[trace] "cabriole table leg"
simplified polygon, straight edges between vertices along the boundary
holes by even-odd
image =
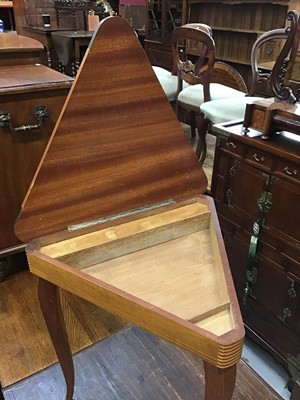
[[[39,278],[38,283],[38,293],[40,305],[53,345],[59,360],[62,371],[65,378],[67,389],[66,400],[72,400],[74,391],[74,369],[73,360],[62,312],[58,286]]]

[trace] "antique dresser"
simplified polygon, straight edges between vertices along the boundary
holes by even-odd
[[[271,99],[255,102],[247,107],[244,121],[235,121],[214,126],[214,130],[218,138],[212,183],[212,193],[214,198],[237,293],[245,323],[251,336],[264,346],[281,362],[287,367],[291,378],[289,385],[291,389],[300,376],[300,220],[300,187],[299,183],[300,169],[300,103],[292,104]]]
[[[25,259],[19,260],[19,256],[24,248],[24,244],[14,235],[14,224],[19,213],[22,201],[31,181],[47,143],[67,94],[71,86],[73,79],[57,72],[41,64],[41,55],[44,50],[42,45],[38,41],[12,33],[0,34],[0,133],[1,149],[0,164],[1,168],[0,181],[0,281],[6,275],[15,271],[17,267],[25,268],[26,264]]]
[[[207,185],[207,180],[157,79],[135,32],[123,18],[110,17],[102,21],[92,40],[37,171],[23,202],[21,215],[15,227],[16,235],[24,242],[29,242],[27,249],[30,271],[39,277],[39,301],[66,380],[68,400],[73,398],[74,372],[69,344],[61,314],[58,288],[63,288],[107,310],[120,316],[166,340],[199,356],[204,362],[206,379],[205,400],[231,400],[235,383],[236,365],[240,358],[244,335],[243,325],[212,199],[203,195]]]

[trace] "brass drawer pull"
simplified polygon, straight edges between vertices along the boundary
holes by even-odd
[[[284,169],[284,172],[286,172],[286,174],[291,175],[289,176],[294,175],[296,176],[297,175],[297,171],[296,169],[292,171],[290,171],[288,166],[287,165]]]
[[[254,153],[253,156],[254,160],[258,162],[264,162],[265,158],[262,156],[258,156],[257,153]]]
[[[11,133],[14,133],[28,131],[37,129],[41,126],[43,121],[45,121],[48,117],[48,110],[46,106],[39,106],[34,109],[33,114],[35,118],[38,122],[38,124],[30,125],[31,124],[25,125],[25,124],[18,127],[13,127],[11,119],[11,115],[8,111],[0,110],[0,127],[9,127]]]
[[[237,147],[233,142],[226,142],[226,146],[229,147],[230,146],[234,149]]]

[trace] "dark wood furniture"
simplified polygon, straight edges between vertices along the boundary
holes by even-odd
[[[50,17],[50,26],[52,29],[77,30],[88,30],[88,23],[87,19],[89,11],[93,11],[101,19],[117,11],[118,5],[116,1],[112,0],[109,2],[105,0],[100,1],[84,0],[14,0],[17,4],[17,17],[23,12],[23,25],[29,27],[43,27],[44,25],[42,16],[47,13]],[[19,4],[21,2],[24,4]]]
[[[85,52],[90,42],[93,32],[87,31],[56,31],[51,33],[52,41],[53,45],[59,60],[60,66],[60,72],[66,73],[75,77],[76,75]]]
[[[145,39],[145,48],[151,63],[171,70],[172,66],[171,39],[171,33],[174,27],[190,22],[200,22],[211,26],[216,46],[216,59],[230,64],[243,76],[249,88],[251,83],[251,71],[250,62],[251,50],[255,41],[263,32],[277,28],[281,28],[285,26],[288,9],[295,6],[299,9],[297,2],[286,0],[251,0],[240,2],[233,0],[185,0],[167,1],[152,0],[148,4]],[[271,43],[263,49],[261,61],[274,60],[274,54],[278,53],[280,49],[277,43]],[[263,85],[260,89],[264,92]]]
[[[14,31],[15,29],[15,25],[13,7],[13,1],[2,1],[4,0],[0,1],[0,19],[3,21],[4,25],[5,31]]]
[[[140,326],[162,338],[201,357],[204,362],[206,384],[205,400],[231,400],[235,383],[236,365],[240,359],[244,335],[244,330],[223,245],[212,199],[202,195],[207,185],[207,180],[158,81],[134,31],[123,18],[113,17],[103,21],[93,39],[72,88],[49,145],[22,206],[22,213],[15,227],[16,233],[21,240],[34,239],[27,249],[30,271],[39,277],[39,301],[66,379],[68,400],[72,399],[74,387],[74,372],[72,358],[64,325],[62,321],[58,288],[64,288],[85,299]]]
[[[289,89],[284,85],[290,85],[287,79],[295,64],[294,58],[298,48],[299,40],[297,33],[300,28],[299,15],[295,10],[288,13],[287,18],[290,24],[287,28],[275,29],[263,33],[255,42],[251,52],[251,60],[252,78],[250,88],[242,99],[234,99],[230,102],[220,99],[216,101],[211,101],[205,104],[200,104],[200,113],[202,113],[202,118],[199,123],[198,128],[199,141],[198,141],[196,153],[201,164],[204,162],[206,155],[206,137],[207,133],[212,133],[212,126],[217,123],[242,119],[245,114],[246,104],[260,98],[254,95],[259,91],[258,88],[262,83],[266,83],[265,89],[272,95],[281,100],[287,101],[291,103],[296,101],[296,97],[290,88]],[[282,49],[268,71],[261,68],[260,56],[262,52],[262,48],[270,43],[281,43]]]
[[[262,345],[267,347],[288,369],[294,382],[300,377],[300,344],[299,340],[300,330],[300,251],[299,220],[300,188],[299,182],[300,154],[299,127],[300,123],[300,105],[287,104],[270,99],[257,104],[254,111],[252,121],[245,130],[243,123],[231,122],[213,126],[213,130],[218,137],[212,182],[212,194],[215,200],[217,209],[234,280],[245,323],[249,331]],[[279,134],[275,133],[282,130],[290,130],[296,133]],[[262,139],[266,127],[269,140]]]
[[[57,58],[54,48],[52,38],[52,32],[60,31],[61,30],[65,31],[65,28],[44,27],[28,26],[23,26],[24,35],[25,35],[39,41],[43,44],[45,51],[45,55],[44,64],[51,68],[58,69],[60,68],[57,62]]]
[[[73,80],[41,64],[41,54],[44,48],[40,43],[33,39],[13,34],[0,35],[0,125],[1,149],[0,206],[1,210],[0,233],[0,279],[15,269],[11,263],[10,256],[24,249],[24,244],[17,239],[14,233],[14,225],[22,202],[49,138]]]
[[[174,28],[183,25],[187,23],[187,2],[180,0],[174,0],[170,1],[160,0],[152,0],[148,2],[147,1],[145,39],[144,44],[147,55],[152,65],[160,66],[167,69],[172,70],[173,65],[171,45],[171,36]],[[202,22],[204,21],[198,20],[197,22]]]

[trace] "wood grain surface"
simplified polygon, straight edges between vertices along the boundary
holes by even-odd
[[[144,51],[130,25],[118,17],[112,17],[102,21],[90,44],[78,74],[67,99],[34,182],[24,201],[22,215],[16,226],[17,236],[24,241],[62,230],[71,225],[80,223],[159,202],[184,196],[190,197],[204,192],[207,186],[207,179],[156,77]]]
[[[131,326],[75,355],[74,359],[76,372],[75,399],[88,400],[199,400],[204,399],[204,370],[201,361],[196,357],[136,327]],[[50,400],[64,399],[65,386],[59,366],[55,365],[4,390],[5,400],[39,400],[43,398]],[[238,366],[237,381],[232,400],[281,400],[279,396],[256,375],[244,362],[240,362]]]

